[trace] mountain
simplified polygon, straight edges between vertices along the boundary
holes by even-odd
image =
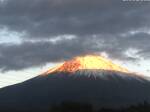
[[[69,101],[73,102],[86,103],[92,104],[95,108],[106,107],[110,107],[117,108],[123,106],[128,106],[134,104],[140,103],[146,101],[150,101],[150,82],[142,76],[132,73],[126,69],[120,66],[115,64],[109,60],[103,57],[94,55],[86,55],[86,56],[74,58],[49,70],[38,76],[22,83],[6,87],[0,90],[0,111],[5,112],[11,112],[9,111],[18,112],[48,112],[50,107],[56,104],[60,104],[60,103]]]

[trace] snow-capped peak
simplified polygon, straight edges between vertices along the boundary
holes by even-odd
[[[97,55],[85,55],[87,56],[76,57],[68,61],[64,62],[64,63],[57,66],[56,67],[49,70],[45,73],[43,74],[49,74],[55,72],[66,72],[73,73],[79,70],[88,70],[86,69],[91,70],[107,70],[116,71],[128,73],[129,71],[126,69],[118,65],[113,63],[113,62],[101,56]]]

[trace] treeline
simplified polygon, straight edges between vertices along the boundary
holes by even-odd
[[[50,111],[51,112],[150,112],[150,104],[148,102],[144,102],[137,105],[132,106],[124,108],[115,109],[107,108],[102,108],[95,110],[94,109],[92,105],[90,104],[81,103],[71,102],[64,102],[59,105],[55,105],[51,106]]]

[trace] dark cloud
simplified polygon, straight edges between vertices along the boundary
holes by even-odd
[[[112,58],[120,59],[121,60],[134,61],[138,60],[136,56],[131,57],[126,55],[125,52],[132,48],[138,51],[135,55],[138,55],[142,57],[150,57],[149,49],[150,47],[149,42],[150,36],[148,32],[143,30],[150,30],[150,17],[149,13],[150,7],[150,2],[124,2],[121,0],[67,0],[7,0],[0,4],[0,27],[8,29],[8,31],[13,31],[19,33],[24,33],[25,35],[19,38],[26,39],[20,44],[14,44],[10,45],[6,44],[0,44],[0,67],[3,71],[12,70],[18,70],[35,66],[43,65],[49,62],[55,62],[68,59],[74,56],[83,54],[105,52]],[[55,43],[49,41],[45,41],[45,39],[55,38],[57,37],[63,38],[61,40]],[[71,39],[64,39],[62,36],[65,35],[72,35],[77,38]],[[32,43],[31,40],[35,40]]]
[[[122,60],[131,61],[136,61],[137,59],[135,56],[131,57],[124,55],[124,51],[128,50],[132,45],[133,44],[138,45],[136,46],[143,44],[143,43],[140,44],[140,41],[135,42],[135,40],[131,40],[129,43],[127,38],[127,40],[125,40],[119,41],[119,39],[115,40],[116,39],[112,40],[107,39],[110,41],[105,40],[105,37],[97,36],[99,37],[88,37],[80,38],[66,39],[59,41],[55,43],[46,41],[36,42],[25,42],[21,44],[11,45],[1,44],[0,47],[0,67],[2,71],[13,70],[21,70],[21,69],[33,67],[45,65],[46,63],[53,62],[57,62],[67,60],[75,56],[93,53],[106,52],[109,56],[109,57]],[[147,42],[148,44],[148,39]]]
[[[0,69],[1,67],[2,71],[13,70],[18,70],[35,66],[38,66],[43,65],[49,62],[54,62],[63,61],[67,59],[71,58],[78,55],[85,54],[89,53],[90,52],[96,51],[96,49],[91,47],[87,42],[82,42],[82,44],[78,44],[80,43],[80,40],[69,40],[65,41],[62,41],[57,43],[57,44],[50,42],[25,42],[20,45],[0,45]]]
[[[0,16],[0,25],[5,26],[11,30],[18,31],[26,32],[26,37],[33,38],[45,38],[43,37],[49,38],[52,36],[60,35],[64,34],[83,35],[100,34],[104,33],[105,34],[120,33],[125,32],[130,30],[134,30],[143,27],[149,27],[150,25],[149,18],[150,20],[150,15],[148,14],[149,10],[149,6],[150,6],[148,2],[144,3],[133,3],[123,2],[120,0],[83,0],[31,0],[6,0],[6,2],[1,5]]]

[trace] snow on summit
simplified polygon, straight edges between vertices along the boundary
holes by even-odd
[[[72,59],[63,63],[64,64],[61,64],[47,71],[46,74],[49,74],[53,72],[67,72],[71,73],[75,72],[79,70],[93,70],[91,69],[96,70],[94,69],[99,70],[107,70],[116,71],[128,73],[129,71],[126,69],[116,64],[115,64],[111,61],[110,60],[98,55],[86,55],[84,56],[79,56]]]

